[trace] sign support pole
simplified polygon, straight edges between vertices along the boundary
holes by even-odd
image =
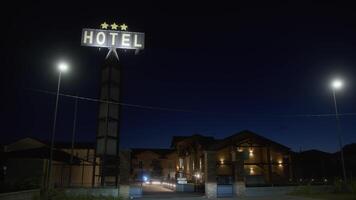
[[[119,186],[119,136],[120,104],[111,104],[107,102],[101,102],[99,105],[97,138],[97,149],[96,154],[100,161],[100,184],[102,187],[109,186]],[[103,66],[101,70],[101,76],[100,99],[102,101],[119,102],[120,98],[121,67],[116,50],[114,49],[110,49],[107,55]]]

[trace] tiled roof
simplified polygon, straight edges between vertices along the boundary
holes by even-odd
[[[94,149],[95,147],[95,143],[84,142],[84,143],[82,142],[78,142],[80,143],[74,143],[74,148],[77,149]],[[56,148],[69,149],[71,148],[71,142],[57,142],[54,144]]]
[[[29,149],[17,151],[6,152],[2,155],[6,158],[30,158],[45,159],[49,159],[49,154],[50,152],[48,147],[43,147],[39,148]],[[53,160],[62,162],[66,162],[69,163],[70,161],[70,154],[67,153],[63,151],[58,150],[54,150],[53,153]],[[78,163],[80,162],[79,158],[78,158],[74,156],[73,159],[74,163]]]
[[[86,149],[91,148],[95,148],[95,142],[75,142],[74,147],[74,148],[79,149],[81,148]],[[50,142],[48,141],[42,140],[38,138],[32,137],[25,137],[16,140],[12,142],[7,144],[8,145],[13,144],[19,141],[26,139],[30,139],[37,142],[42,143],[45,145],[49,146],[50,144]],[[55,148],[71,148],[71,142],[55,142],[54,144]]]
[[[169,154],[174,152],[176,150],[172,149],[164,149],[148,148],[134,148],[132,149],[131,150],[132,156],[136,156],[136,155],[147,151],[155,153],[161,156],[167,156]]]
[[[214,138],[214,137],[199,135],[201,134],[195,134],[191,136],[173,136],[173,138],[171,144],[171,148],[176,148],[176,144],[179,142],[186,140],[190,140],[198,142],[198,143],[204,147],[206,147],[217,141]]]
[[[253,138],[254,139],[261,141],[264,145],[269,146],[271,146],[290,151],[290,148],[285,146],[281,144],[266,138],[251,131],[247,130],[244,130],[237,133],[223,139],[213,145],[208,148],[211,150],[217,150],[225,147],[228,146],[244,142],[245,140]]]

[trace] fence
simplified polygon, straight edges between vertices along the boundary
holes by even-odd
[[[217,187],[217,197],[232,197],[233,195],[233,185],[231,184],[218,184]]]

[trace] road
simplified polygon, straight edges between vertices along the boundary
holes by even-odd
[[[148,200],[152,200],[156,199],[165,200],[207,200],[209,199],[204,196],[188,196],[190,195],[183,196],[180,194],[179,194],[175,196],[173,195],[155,195],[145,196],[141,199]],[[304,198],[300,197],[288,196],[271,196],[267,197],[254,197],[234,198],[218,198],[216,199],[227,200],[234,200],[238,199],[245,200],[315,200],[317,199]]]
[[[173,191],[163,187],[159,185],[144,185],[143,188],[143,198],[139,198],[141,199],[148,200],[160,199],[158,200],[206,200],[209,199],[205,197],[204,194],[194,193],[177,193]],[[233,198],[219,198],[217,199],[226,200],[240,199],[243,200],[316,200],[307,198],[291,196],[282,196],[278,195],[280,196],[257,197],[253,197]]]
[[[182,193],[173,191],[164,187],[160,185],[143,185],[143,198],[146,199],[162,199],[160,200],[169,199],[187,199],[187,200],[196,198],[200,198],[205,194],[197,193]]]

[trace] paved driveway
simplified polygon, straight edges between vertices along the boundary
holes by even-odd
[[[202,197],[203,197],[204,194],[200,193],[182,193],[173,191],[164,187],[160,185],[143,185],[143,199],[158,199],[162,200],[167,199],[184,199],[188,200],[197,198],[198,196],[198,199]]]
[[[173,191],[164,187],[160,185],[143,184],[142,189],[143,189],[143,193],[146,194],[165,193],[174,193]]]
[[[259,197],[249,197],[241,198],[241,200],[316,200],[314,199],[306,198],[302,197],[298,197],[285,195],[278,195],[280,196],[275,196]]]
[[[175,192],[160,185],[143,185],[143,198],[139,198],[141,199],[148,200],[160,199],[158,200],[207,200],[209,199],[205,197],[203,193],[185,193]],[[316,200],[314,199],[283,195],[275,195],[277,196],[255,197],[231,198],[217,198],[220,200],[240,200],[238,199],[245,200]]]
[[[179,193],[172,192],[170,193],[160,193],[144,195],[145,196],[141,199],[148,200],[152,200],[156,199],[163,200],[210,200],[204,196],[199,195],[195,194]],[[254,197],[234,198],[218,198],[218,200],[240,200],[238,199],[245,200],[317,200],[315,199],[305,198],[301,197],[289,196],[269,196],[267,197]]]

